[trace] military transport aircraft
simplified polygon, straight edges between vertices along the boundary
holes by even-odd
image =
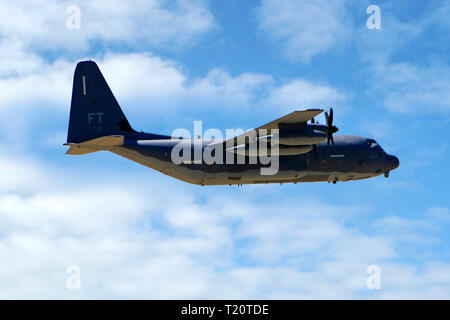
[[[95,62],[91,61],[83,61],[78,63],[75,70],[67,142],[70,147],[66,154],[79,155],[104,150],[109,151],[183,181],[200,185],[235,185],[265,183],[288,183],[324,181],[330,182],[358,180],[383,175],[389,178],[389,172],[400,165],[397,157],[387,154],[374,139],[351,135],[332,135],[339,130],[333,124],[333,109],[325,113],[326,125],[316,122],[315,117],[325,110],[319,109],[310,109],[293,112],[253,130],[251,134],[245,133],[229,139],[190,139],[150,133],[138,132],[133,129],[124,114]],[[199,149],[201,154],[209,152],[210,157],[191,158]],[[261,170],[272,166],[276,161],[276,167],[269,175]],[[272,158],[271,163],[262,159]],[[173,154],[179,156],[175,162]]]

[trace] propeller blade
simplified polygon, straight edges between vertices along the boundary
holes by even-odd
[[[318,145],[314,144],[312,146],[313,148],[313,152],[316,159],[318,156],[317,146]]]
[[[333,145],[334,145],[333,133],[337,131],[337,128],[333,126],[333,108],[330,108],[330,114],[328,114],[325,110],[325,115],[327,122],[328,129],[327,132],[327,149],[329,155],[329,151],[330,139]]]

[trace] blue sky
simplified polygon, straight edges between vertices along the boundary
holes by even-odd
[[[0,2],[0,239],[0,298],[360,298],[364,299],[409,298],[450,298],[449,207],[447,180],[449,152],[447,134],[450,116],[449,2],[443,1],[190,1],[136,1],[130,4],[119,1],[35,1]],[[399,156],[401,166],[387,179],[380,177],[364,181],[330,184],[265,185],[202,187],[186,184],[107,152],[77,157],[64,154],[73,73],[77,60],[95,59],[134,129],[169,134],[176,128],[193,129],[193,120],[203,120],[203,128],[252,128],[300,108],[334,108],[339,133],[356,134],[375,138],[387,152]],[[380,6],[381,30],[366,28],[366,8],[372,4]],[[368,265],[381,267],[381,290],[369,290],[366,286]],[[67,290],[67,266],[78,265],[81,271],[81,289]],[[77,4],[81,11],[80,29],[67,29],[68,6]]]

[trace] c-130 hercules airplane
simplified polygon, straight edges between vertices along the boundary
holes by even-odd
[[[75,70],[67,141],[66,145],[70,147],[66,154],[77,155],[106,150],[183,181],[200,185],[235,185],[265,183],[291,183],[325,181],[330,182],[358,180],[369,178],[384,174],[387,179],[389,173],[400,165],[397,157],[387,154],[375,140],[353,135],[332,135],[339,130],[333,124],[333,109],[325,113],[326,124],[318,124],[314,118],[325,110],[319,109],[310,109],[293,112],[253,130],[251,134],[245,133],[229,139],[214,140],[190,139],[135,131],[130,125],[95,62],[91,61],[83,61],[78,63]],[[257,159],[260,152],[277,161],[277,169],[269,174],[263,174],[263,169],[268,167],[268,163]],[[201,154],[209,151],[209,155],[214,157],[214,161],[208,161],[204,158],[191,160],[190,154],[195,154],[199,149]],[[183,161],[174,161],[173,157],[176,147],[178,156],[182,153]],[[267,148],[262,142],[270,142]],[[252,150],[252,146],[256,146],[256,153]],[[228,161],[222,161],[225,156]]]

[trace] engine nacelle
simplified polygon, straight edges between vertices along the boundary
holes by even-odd
[[[287,132],[280,132],[279,137],[279,143],[282,144],[291,146],[319,144],[327,139],[326,133],[316,130],[306,129],[306,130]]]
[[[232,148],[226,149],[227,152],[231,152],[242,155],[251,156],[261,156],[259,155],[270,156],[275,155],[275,151],[272,153],[273,148],[278,147],[278,156],[296,155],[306,153],[312,150],[312,145],[304,146],[300,146],[276,145],[272,147],[269,144],[266,150],[265,154],[258,148],[254,149],[250,149],[248,145],[243,144]]]

